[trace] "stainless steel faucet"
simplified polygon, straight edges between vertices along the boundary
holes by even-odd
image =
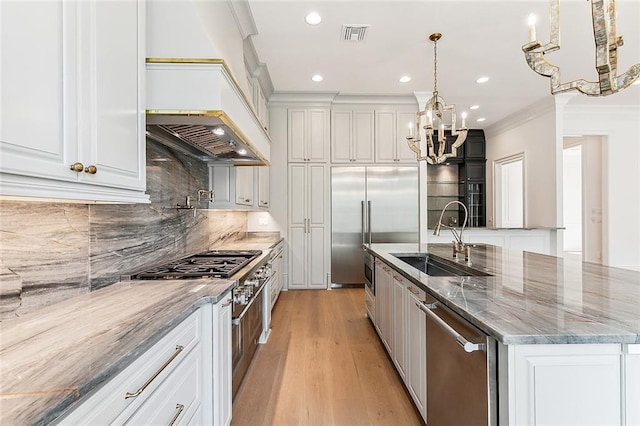
[[[453,200],[446,204],[443,209],[433,234],[434,235],[439,236],[441,227],[447,228],[451,230],[454,236],[455,240],[453,243],[453,257],[456,258],[458,253],[465,255],[465,261],[469,262],[470,252],[470,247],[464,244],[462,237],[462,234],[467,222],[468,218],[468,209],[461,201]],[[453,204],[455,203],[460,204],[463,208],[465,213],[465,217],[461,228],[459,234],[456,230],[454,226],[446,225],[442,223],[442,219],[445,212],[449,205]]]

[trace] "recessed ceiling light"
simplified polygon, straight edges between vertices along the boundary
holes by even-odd
[[[479,118],[475,121],[479,122],[483,122],[487,119],[485,118]]]
[[[238,149],[237,152],[239,155],[246,155],[247,153],[246,149],[242,148],[240,149]]]
[[[478,105],[473,105],[469,107],[470,110],[474,110],[479,109],[480,106]]]
[[[323,80],[323,77],[321,75],[317,74],[312,76],[312,80],[315,82],[319,82]]]
[[[398,80],[402,83],[406,83],[410,81],[412,77],[404,75],[406,76],[403,76]]]
[[[478,78],[476,81],[476,83],[482,84],[483,83],[487,83],[485,82],[489,81],[489,77],[486,77],[485,76]]]
[[[224,129],[223,129],[219,127],[215,127],[212,132],[216,135],[221,136],[223,136],[225,134]]]
[[[321,16],[316,12],[310,12],[305,18],[305,22],[309,24],[310,25],[318,25],[322,20]]]

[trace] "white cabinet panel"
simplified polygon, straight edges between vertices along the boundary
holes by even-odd
[[[231,421],[232,411],[232,343],[231,294],[229,294],[213,306],[213,377],[213,406],[212,413],[215,425],[229,425]]]
[[[393,319],[392,342],[393,361],[401,377],[406,381],[407,370],[406,368],[407,362],[406,358],[407,354],[406,347],[407,333],[406,320],[406,305],[407,293],[405,279],[396,274],[393,274]]]
[[[288,144],[289,162],[299,162],[306,161],[306,153],[307,137],[306,133],[307,129],[307,111],[304,109],[289,109],[288,114]]]
[[[515,417],[509,420],[515,424],[548,425],[552,424],[573,425],[609,425],[621,423],[621,352],[620,345],[523,345],[510,348],[514,355],[513,360],[514,388],[510,390],[509,395],[515,395]]]
[[[236,204],[250,206],[254,205],[254,167],[249,166],[235,167],[236,177],[235,185],[236,189]]]
[[[325,257],[325,231],[324,227],[311,227],[309,234],[309,247],[308,251],[309,255],[309,288],[325,288],[325,264],[327,263]]]
[[[640,344],[628,344],[625,356],[625,395],[626,417],[626,422],[629,426],[633,425],[635,426],[640,425]]]
[[[268,208],[270,204],[270,167],[258,167],[258,207]]]
[[[414,136],[416,133],[415,125],[416,117],[416,112],[407,112],[397,111],[397,125],[396,148],[396,157],[399,162],[410,163],[416,163],[416,154],[410,149],[406,139],[409,133],[409,126],[413,128]]]
[[[290,165],[289,168],[289,226],[304,226],[307,215],[307,187],[306,183],[307,167],[306,165]]]
[[[396,158],[395,142],[396,136],[396,119],[394,111],[376,111],[375,116],[375,158],[376,162],[394,162]]]
[[[307,215],[311,225],[323,225],[326,221],[326,210],[328,205],[326,197],[326,167],[322,165],[310,165],[308,168],[308,184],[307,182],[309,205]]]
[[[370,163],[374,161],[373,149],[374,143],[374,111],[350,111],[332,110],[331,131],[331,146],[332,152],[331,154],[332,162],[337,163],[360,162]]]
[[[351,161],[351,133],[352,111],[332,111],[331,126],[331,154],[332,162],[337,163],[345,163]]]
[[[289,246],[290,248],[289,255],[290,275],[289,288],[294,289],[307,287],[307,279],[306,275],[307,267],[306,257],[307,239],[307,234],[304,228],[298,227],[291,227],[289,233]]]
[[[309,116],[309,136],[307,146],[307,155],[308,161],[317,162],[323,162],[327,161],[327,154],[329,138],[329,128],[328,111],[324,110],[311,110],[308,112]]]
[[[374,111],[354,111],[353,116],[353,126],[352,149],[352,159],[357,162],[365,162],[369,163],[374,161]]]
[[[329,148],[329,109],[321,108],[323,109],[288,109],[288,162],[326,162]]]
[[[414,401],[424,420],[426,421],[426,318],[426,314],[419,309],[417,304],[425,300],[425,295],[423,291],[419,289],[414,285],[410,283],[407,288],[408,292],[407,321],[407,377],[406,381],[407,387]]]

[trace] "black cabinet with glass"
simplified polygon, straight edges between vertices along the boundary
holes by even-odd
[[[464,158],[459,158],[459,163],[436,165],[427,165],[427,194],[428,198],[427,221],[429,228],[435,228],[443,208],[449,202],[455,200],[462,202],[468,209],[469,215],[467,223],[467,227],[486,227],[486,174],[485,139],[483,129],[471,129],[463,146],[458,152],[464,152]],[[464,210],[457,204],[452,204],[443,215],[442,224],[453,226],[461,226],[464,220]]]

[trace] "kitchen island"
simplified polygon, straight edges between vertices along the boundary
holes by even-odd
[[[8,319],[0,323],[0,424],[48,424],[78,407],[120,375],[145,356],[170,334],[177,340],[169,343],[169,354],[160,358],[160,364],[172,354],[172,359],[184,350],[177,359],[187,368],[197,359],[199,380],[211,380],[212,370],[199,357],[213,357],[215,370],[216,348],[221,345],[216,340],[216,309],[226,308],[229,323],[231,291],[237,284],[237,280],[269,255],[272,248],[278,244],[279,238],[275,242],[253,241],[238,241],[221,247],[227,249],[238,248],[263,250],[262,254],[229,279],[141,280],[122,281],[83,295],[78,296],[17,318]],[[193,410],[211,410],[206,401],[207,395],[198,394],[202,403]],[[127,391],[133,392],[148,376]],[[175,343],[181,339],[187,342],[178,348]],[[171,377],[157,376],[170,383]],[[154,391],[154,382],[146,393]],[[126,402],[135,401],[134,396]]]
[[[485,245],[471,247],[470,263],[453,257],[451,244],[373,244],[364,248],[386,267],[394,284],[403,281],[415,286],[497,342],[497,424],[640,424],[640,280],[640,273],[567,259]],[[483,276],[429,276],[393,255],[420,253],[489,275]],[[386,293],[382,289],[382,295],[388,295],[386,302],[397,308],[385,317],[391,319],[391,330],[398,331],[397,292]],[[376,307],[381,292],[376,288]]]

